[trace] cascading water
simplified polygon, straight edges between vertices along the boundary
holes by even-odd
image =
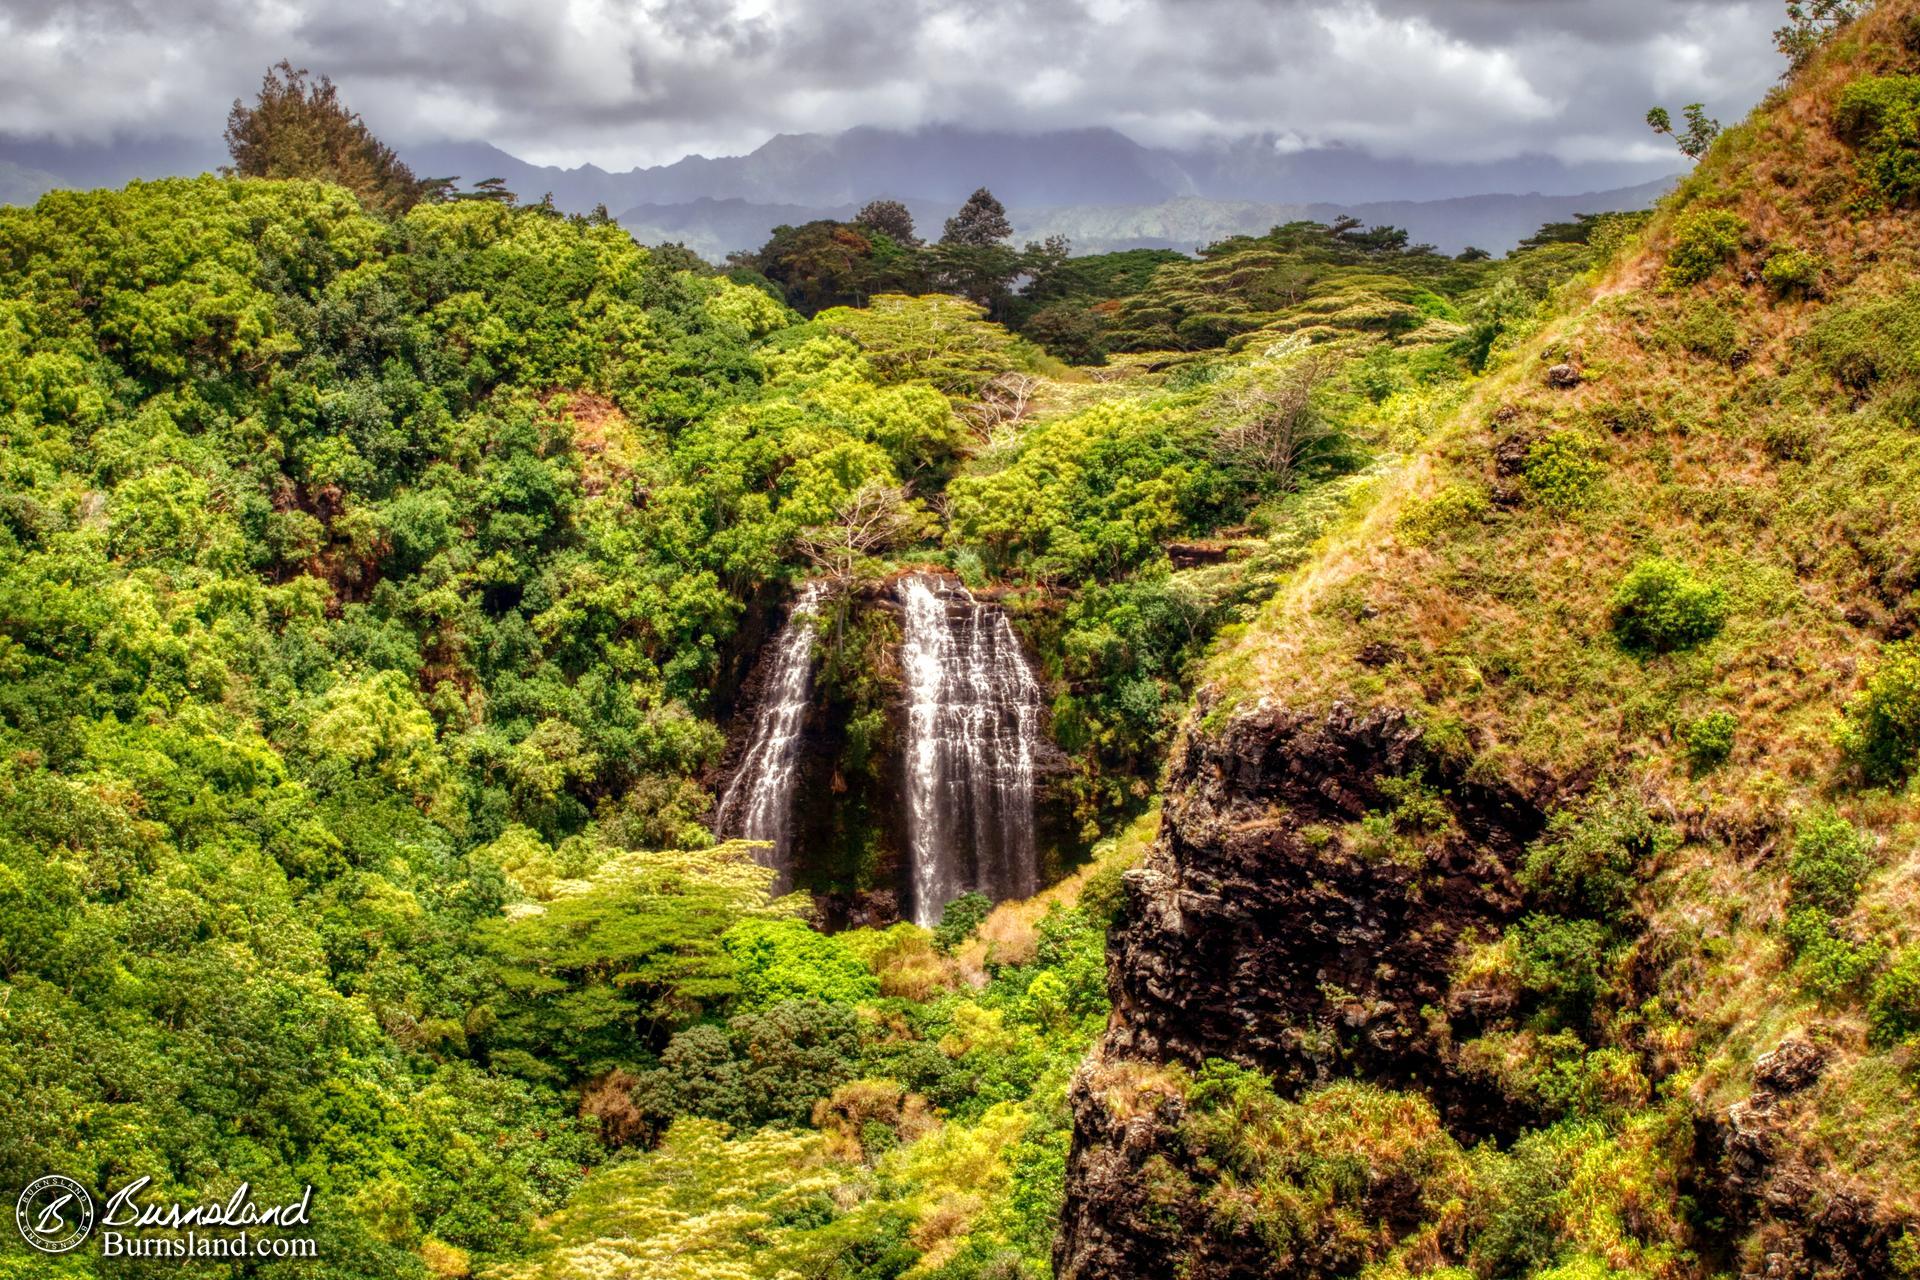
[[[748,745],[716,812],[715,830],[721,837],[769,842],[771,847],[755,853],[758,860],[780,872],[779,888],[785,888],[791,877],[793,833],[793,799],[798,780],[801,731],[811,693],[812,652],[823,585],[811,582],[803,587],[771,649],[770,661]]]
[[[904,609],[902,658],[908,699],[906,758],[912,918],[922,925],[936,924],[945,905],[969,890],[997,899],[1031,896],[1037,889],[1034,795],[1035,760],[1042,713],[1041,690],[1003,610],[979,602],[958,582],[928,574],[902,578],[895,589]]]

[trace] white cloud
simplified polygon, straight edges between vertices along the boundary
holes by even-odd
[[[134,133],[216,138],[229,101],[250,93],[266,66],[282,57],[333,76],[349,101],[387,138],[483,137],[534,160],[620,167],[752,148],[773,133],[946,122],[1015,129],[1110,124],[1152,143],[1257,134],[1359,146],[1385,156],[1487,160],[1546,150],[1570,158],[1636,158],[1649,148],[1640,120],[1648,104],[1702,99],[1729,120],[1760,94],[1776,73],[1767,6],[1714,0],[892,0],[269,0],[0,0],[0,117],[9,133],[89,140]]]

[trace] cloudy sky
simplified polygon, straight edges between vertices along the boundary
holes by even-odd
[[[282,57],[332,76],[377,132],[396,142],[482,137],[532,161],[620,167],[749,150],[774,133],[943,122],[1019,128],[1107,124],[1151,144],[1270,132],[1297,146],[1337,141],[1387,156],[1481,161],[1543,151],[1570,161],[1647,158],[1671,152],[1640,123],[1647,105],[1705,100],[1724,119],[1739,116],[1776,77],[1781,64],[1767,33],[1780,22],[1780,4],[1698,0],[480,0],[0,0],[0,132],[77,142],[141,136],[217,137],[231,99],[251,93],[266,65]]]

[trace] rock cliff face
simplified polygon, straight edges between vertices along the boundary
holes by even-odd
[[[1810,1164],[1791,1137],[1806,1119],[1807,1094],[1818,1085],[1827,1062],[1827,1048],[1812,1039],[1793,1037],[1755,1061],[1753,1095],[1697,1122],[1696,1148],[1702,1167],[1697,1190],[1717,1214],[1752,1236],[1749,1254],[1756,1262],[1744,1276],[1849,1280],[1911,1274],[1895,1263],[1895,1250],[1905,1227],[1862,1189],[1836,1184],[1827,1171]]]
[[[1542,824],[1541,809],[1524,796],[1480,787],[1456,775],[1422,746],[1420,731],[1401,714],[1336,707],[1322,716],[1267,710],[1238,716],[1216,733],[1191,733],[1171,764],[1161,835],[1146,864],[1128,875],[1129,910],[1110,952],[1110,985],[1115,1005],[1110,1031],[1075,1087],[1076,1138],[1068,1173],[1068,1203],[1055,1261],[1059,1276],[1084,1278],[1164,1273],[1173,1232],[1141,1172],[1156,1160],[1182,1162],[1170,1139],[1179,1103],[1161,1103],[1127,1116],[1110,1110],[1096,1084],[1101,1072],[1127,1062],[1195,1064],[1220,1057],[1263,1071],[1288,1091],[1347,1074],[1428,1093],[1450,1128],[1463,1137],[1507,1135],[1525,1118],[1480,1084],[1458,1078],[1449,1062],[1450,1040],[1476,1021],[1471,1005],[1449,1006],[1449,974],[1463,937],[1497,934],[1522,908],[1513,867]],[[1420,777],[1446,808],[1440,833],[1417,849],[1370,856],[1351,847],[1354,826],[1394,806],[1382,783]],[[1214,1241],[1199,1275],[1263,1274],[1256,1254],[1235,1258],[1229,1242]]]
[[[1491,793],[1451,777],[1421,750],[1418,729],[1391,711],[1360,716],[1340,707],[1321,719],[1272,712],[1237,719],[1219,737],[1192,739],[1175,761],[1160,841],[1147,865],[1129,875],[1133,910],[1113,952],[1115,1020],[1106,1048],[1123,1056],[1197,1063],[1207,1057],[1230,1057],[1296,1087],[1328,1079],[1338,1063],[1341,1072],[1448,1093],[1444,1054],[1421,1008],[1445,1003],[1448,968],[1463,930],[1500,928],[1520,907],[1511,871],[1518,852],[1540,829],[1539,813],[1521,797]],[[1379,782],[1419,774],[1443,794],[1453,829],[1414,859],[1365,856],[1348,848],[1340,828],[1392,807]],[[1442,1098],[1450,1122],[1478,1132],[1502,1127],[1467,1095]]]
[[[1179,1275],[1190,1280],[1352,1276],[1360,1263],[1331,1242],[1296,1241],[1279,1267],[1272,1242],[1206,1208],[1204,1191],[1222,1180],[1220,1164],[1192,1140],[1185,1097],[1163,1068],[1223,1058],[1263,1072],[1284,1096],[1344,1077],[1424,1096],[1463,1146],[1487,1139],[1504,1148],[1523,1130],[1549,1121],[1469,1069],[1457,1048],[1515,1014],[1499,992],[1458,976],[1465,952],[1541,906],[1520,885],[1516,869],[1558,797],[1543,783],[1537,796],[1475,785],[1424,748],[1418,727],[1394,710],[1301,712],[1261,709],[1204,731],[1205,703],[1171,764],[1161,834],[1145,865],[1128,874],[1128,910],[1108,953],[1113,1021],[1070,1091],[1076,1126],[1054,1269],[1063,1280]],[[1705,1104],[1675,1154],[1698,1274],[1720,1269],[1750,1280],[1859,1280],[1900,1275],[1908,1223],[1874,1189],[1856,1185],[1810,1152],[1808,1139],[1829,1050],[1819,1038],[1792,1037],[1752,1062],[1753,1094],[1729,1106]],[[1427,816],[1434,837],[1382,855],[1364,840],[1407,777],[1419,778],[1445,811]],[[1420,1223],[1421,1188],[1386,1178],[1360,1188],[1356,1208],[1385,1235],[1398,1236]],[[1635,1001],[1654,994],[1660,977],[1649,970],[1630,983]],[[1641,1065],[1656,1083],[1661,1071],[1644,1055]]]

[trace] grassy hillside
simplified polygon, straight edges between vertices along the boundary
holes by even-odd
[[[1639,1276],[1920,1274],[1920,920],[1920,811],[1911,777],[1920,769],[1920,452],[1916,384],[1920,8],[1885,2],[1839,36],[1712,150],[1646,229],[1600,272],[1559,294],[1559,313],[1488,378],[1212,664],[1188,744],[1244,743],[1254,724],[1412,726],[1391,757],[1326,783],[1369,798],[1350,823],[1310,827],[1305,804],[1270,814],[1274,841],[1329,878],[1372,875],[1385,910],[1436,899],[1464,841],[1490,870],[1477,931],[1452,918],[1421,1049],[1436,1084],[1518,1125],[1495,1142],[1438,1127],[1429,1101],[1364,1079],[1294,1096],[1230,1064],[1190,1070],[1112,1056],[1088,1081],[1102,1115],[1123,1119],[1184,1098],[1187,1174],[1167,1173],[1166,1214],[1196,1213],[1290,1274]],[[1365,997],[1322,989],[1334,1059],[1364,1053]],[[1510,850],[1484,842],[1490,796],[1543,824]],[[1189,875],[1197,824],[1164,841],[1156,875]],[[1358,1159],[1377,1181],[1348,1183],[1336,1171]],[[1174,1248],[1206,1275],[1206,1245]]]

